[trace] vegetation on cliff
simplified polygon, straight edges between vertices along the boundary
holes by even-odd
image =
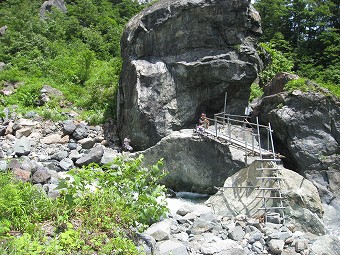
[[[0,95],[1,108],[15,104],[24,111],[33,110],[46,117],[63,118],[62,112],[67,112],[65,105],[72,109],[83,113],[82,118],[92,122],[101,122],[106,117],[115,116],[115,95],[121,69],[120,46],[120,38],[126,22],[144,7],[133,0],[79,0],[65,1],[68,10],[65,14],[54,8],[46,14],[44,18],[40,18],[39,12],[42,1],[16,0],[0,1],[0,27],[7,25],[6,35],[0,37],[0,62],[4,62],[7,66],[0,73],[0,89],[7,83],[25,83],[19,87],[18,93],[8,96]],[[62,91],[65,97],[64,108],[56,103],[51,103],[42,107],[35,107],[34,102],[40,89],[45,83]]]
[[[274,59],[271,66],[265,71],[265,82],[276,74],[273,69],[284,71],[291,71],[302,77],[316,81],[319,84],[327,88],[340,98],[339,80],[340,82],[340,39],[339,30],[340,26],[339,19],[339,5],[338,1],[332,0],[318,1],[320,0],[299,0],[295,1],[283,0],[255,0],[254,6],[259,11],[262,22],[263,35],[260,40],[273,51],[269,52]],[[282,61],[276,61],[274,60],[282,57],[291,62],[293,66],[286,66],[286,68],[278,68],[278,64],[282,66]],[[272,76],[267,76],[268,72],[272,72]]]
[[[142,156],[134,160],[127,161],[123,158],[117,158],[113,163],[100,167],[94,163],[81,169],[75,169],[68,172],[69,176],[57,186],[62,196],[55,199],[48,198],[41,188],[14,179],[10,173],[0,173],[0,254],[7,254],[125,254],[143,254],[135,247],[136,233],[150,224],[160,219],[167,212],[164,199],[164,186],[157,184],[158,180],[164,176],[161,160],[156,164],[147,168],[141,166]]]

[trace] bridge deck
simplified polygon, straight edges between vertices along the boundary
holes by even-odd
[[[265,157],[274,156],[273,152],[266,150],[262,148],[259,148],[259,146],[252,146],[252,145],[238,139],[224,135],[218,132],[217,131],[217,137],[215,132],[206,128],[202,134],[202,135],[206,136],[210,136],[209,135],[220,139],[224,141],[222,142],[228,142],[236,145],[244,149],[259,155],[261,155]],[[221,141],[216,140],[219,142]]]

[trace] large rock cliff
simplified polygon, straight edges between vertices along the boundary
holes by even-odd
[[[212,1],[200,0],[161,0],[131,19],[124,32],[121,44],[123,60],[123,69],[119,88],[118,105],[119,133],[122,138],[129,136],[135,149],[145,149],[155,144],[172,131],[190,126],[197,120],[200,112],[204,111],[210,114],[220,111],[224,104],[224,94],[228,92],[228,112],[242,113],[248,101],[251,83],[256,79],[258,73],[262,68],[262,63],[255,48],[256,38],[261,34],[260,17],[248,0],[235,0],[231,1],[217,0]]]

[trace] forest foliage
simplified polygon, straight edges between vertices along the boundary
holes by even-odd
[[[125,24],[134,15],[146,6],[133,0],[66,0],[67,12],[63,13],[54,8],[42,18],[38,15],[43,0],[8,0],[0,2],[0,27],[7,25],[7,30],[4,36],[0,36],[0,61],[7,64],[4,70],[0,71],[0,89],[5,83],[23,84],[14,95],[8,96],[0,95],[0,111],[12,105],[20,106],[16,110],[25,112],[33,110],[43,117],[55,119],[67,118],[66,113],[72,110],[81,113],[80,118],[93,123],[100,123],[109,118],[115,118],[116,110],[116,96],[122,64],[120,53],[120,41]],[[340,71],[339,3],[334,0],[255,0],[254,5],[261,15],[263,32],[260,45],[271,55],[272,60],[268,67],[260,74],[261,84],[265,84],[278,72],[284,71],[293,72],[305,78],[311,79],[329,89],[339,97],[340,93],[339,89]],[[63,97],[38,108],[34,103],[41,88],[45,83],[63,92]]]
[[[6,35],[0,37],[0,61],[7,64],[4,70],[0,71],[0,88],[6,83],[14,83],[23,82],[26,88],[9,97],[0,96],[0,100],[3,107],[15,104],[25,111],[33,109],[43,116],[59,118],[63,117],[63,112],[67,112],[69,108],[84,113],[82,118],[91,122],[102,122],[106,117],[115,117],[115,99],[121,68],[120,41],[125,24],[131,17],[140,11],[144,6],[133,0],[65,0],[68,12],[64,13],[54,8],[42,18],[38,14],[43,1],[37,0],[7,0],[0,2],[0,27],[7,25]],[[28,100],[36,95],[45,83],[63,92],[65,101],[72,106],[65,110],[57,104],[48,105],[40,108],[34,107]]]
[[[340,14],[339,1],[331,0],[255,0],[254,6],[259,12],[261,17],[262,23],[263,34],[261,38],[262,43],[276,52],[270,52],[274,56],[273,65],[263,72],[267,72],[264,82],[268,82],[268,72],[273,72],[275,68],[296,73],[300,76],[312,80],[329,89],[340,98],[339,80],[340,82],[340,37],[339,33],[340,23]],[[287,65],[285,69],[276,65],[282,63],[281,60],[274,63],[277,58],[283,58],[291,62],[292,66]]]

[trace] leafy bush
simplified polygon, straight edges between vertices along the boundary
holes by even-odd
[[[2,225],[2,232],[6,232],[5,229],[12,229],[24,231],[33,234],[35,230],[35,224],[51,217],[54,215],[53,210],[53,203],[42,190],[39,190],[34,186],[29,183],[25,183],[14,179],[10,173],[0,173],[0,221]]]
[[[31,255],[40,254],[50,255],[59,254],[126,254],[137,255],[141,254],[134,244],[134,233],[130,227],[134,227],[140,231],[153,222],[160,219],[167,211],[164,196],[164,186],[158,184],[159,180],[165,176],[161,168],[163,161],[161,160],[154,165],[146,168],[142,164],[143,157],[128,160],[120,156],[113,162],[104,166],[94,164],[78,169],[71,170],[68,178],[59,184],[61,196],[53,201],[46,197],[45,193],[30,184],[15,180],[10,173],[0,173],[0,254],[27,254]],[[46,224],[55,227],[54,237],[45,238],[41,227]],[[18,237],[11,235],[16,231],[20,231]]]
[[[284,90],[287,91],[291,92],[298,89],[299,90],[303,91],[301,92],[306,92],[312,89],[307,85],[306,80],[307,79],[301,78],[297,79],[295,79],[288,81],[286,85],[284,86]]]
[[[119,75],[121,69],[120,48],[120,40],[126,22],[134,15],[141,10],[144,6],[133,0],[119,0],[113,2],[109,0],[87,0],[65,1],[69,12],[63,13],[54,8],[46,14],[45,19],[40,19],[38,13],[42,2],[37,0],[32,1],[25,0],[21,1],[0,1],[0,25],[5,24],[9,27],[5,35],[0,37],[0,60],[7,64],[6,69],[0,72],[0,81],[18,82],[25,81],[25,86],[31,85],[33,80],[38,84],[49,83],[64,93],[67,100],[77,108],[73,109],[79,112],[93,123],[103,122],[106,117],[115,117],[115,95],[118,87]],[[62,108],[31,109],[35,107],[32,103],[34,98],[25,93],[20,96],[11,96],[5,101],[6,105],[12,103],[17,104],[22,112],[33,110],[47,118],[54,116],[53,111],[62,111]],[[94,117],[99,113],[100,118]]]
[[[254,83],[252,84],[251,85],[250,97],[249,100],[250,102],[257,98],[261,97],[263,94],[264,93],[262,89],[259,85],[260,84]]]
[[[270,53],[271,60],[269,66],[266,67],[259,75],[262,84],[265,84],[269,82],[277,73],[284,72],[291,72],[291,71],[293,67],[294,66],[292,61],[288,60],[280,51],[274,49],[270,43],[261,43],[260,45],[269,55]]]

